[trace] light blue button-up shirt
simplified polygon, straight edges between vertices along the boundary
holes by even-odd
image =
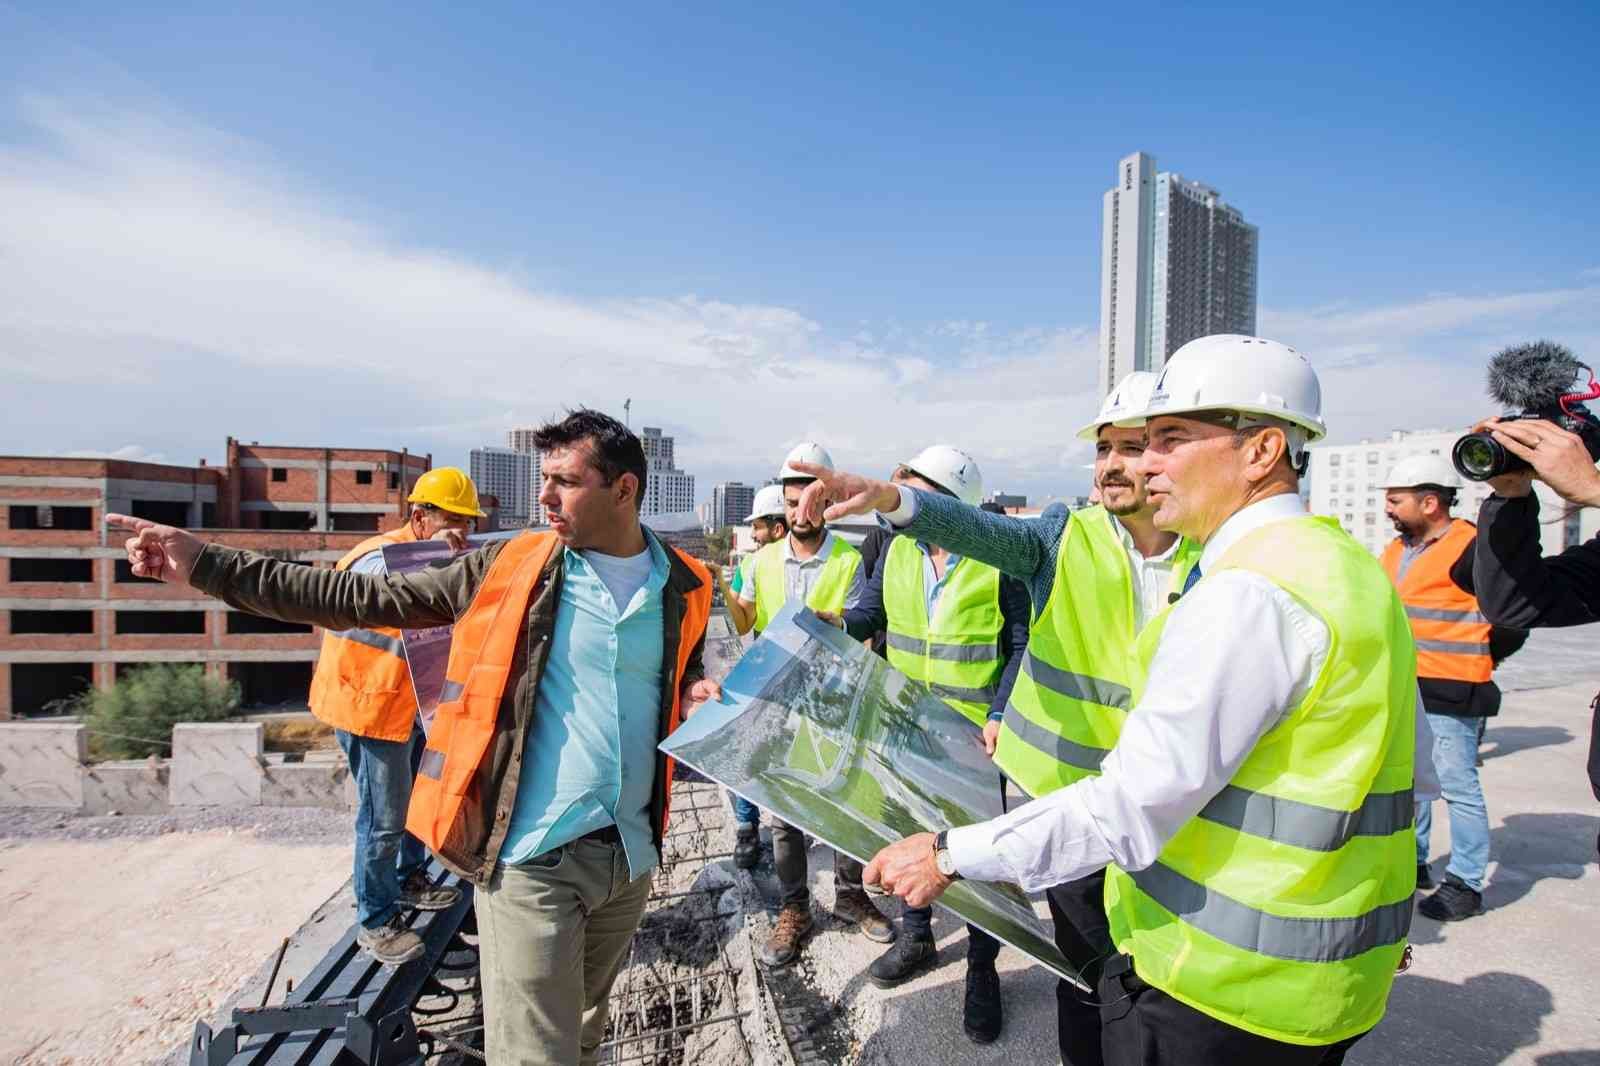
[[[604,581],[578,551],[564,550],[564,580],[546,663],[525,737],[522,773],[500,862],[522,863],[613,823],[621,835],[632,879],[651,871],[658,861],[649,815],[655,780],[664,644],[663,590],[669,573],[668,556],[654,536],[645,532],[652,563],[649,577],[627,605],[616,605]]]

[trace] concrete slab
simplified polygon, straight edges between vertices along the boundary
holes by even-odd
[[[1506,663],[1499,676],[1507,695],[1503,714],[1488,727],[1482,775],[1494,832],[1486,915],[1448,926],[1418,916],[1413,926],[1415,966],[1396,981],[1386,1018],[1346,1060],[1354,1066],[1400,1063],[1416,1066],[1600,1066],[1600,975],[1593,962],[1600,919],[1600,872],[1595,863],[1600,810],[1589,788],[1584,766],[1590,730],[1589,703],[1600,684],[1593,651],[1600,643],[1600,626],[1577,630],[1536,632],[1524,652]],[[826,916],[833,894],[830,852],[816,847],[811,856],[817,929],[793,975],[848,1031],[850,1052],[825,1060],[866,1064],[1058,1062],[1054,979],[1010,948],[999,959],[1006,1015],[1005,1030],[996,1045],[972,1045],[961,1032],[965,928],[940,908],[934,912],[941,964],[895,990],[879,990],[865,979],[865,969],[883,948]],[[1435,816],[1434,869],[1442,874],[1448,855],[1448,824],[1441,806]],[[768,851],[756,877],[770,914],[776,910]],[[767,919],[756,914],[751,934],[762,937]]]
[[[345,780],[350,776],[342,760],[336,763],[321,760],[315,761],[286,762],[280,757],[268,757],[261,785],[261,804],[268,806],[320,807],[332,809],[349,809]]]
[[[110,761],[94,764],[83,769],[84,814],[97,815],[116,813],[127,815],[161,813],[169,809],[169,766],[162,760],[153,757],[145,760]]]
[[[173,728],[173,754],[170,781],[170,803],[174,806],[253,806],[261,803],[264,769],[262,757],[264,728],[261,723],[183,723]]]
[[[0,806],[41,807],[79,809],[84,805],[83,766],[87,756],[87,732],[81,723],[0,723]]]

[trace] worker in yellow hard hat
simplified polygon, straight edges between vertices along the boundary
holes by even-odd
[[[405,830],[407,807],[424,740],[400,630],[376,627],[368,629],[325,630],[308,701],[315,716],[333,727],[339,743],[347,756],[357,795],[353,888],[357,906],[357,942],[383,964],[396,965],[422,956],[423,941],[405,925],[401,910],[445,910],[459,898],[459,889],[431,884],[424,874],[428,851]],[[406,500],[412,505],[406,525],[363,541],[341,559],[336,569],[386,575],[383,549],[386,545],[431,539],[446,540],[459,551],[483,514],[473,481],[460,469],[445,466],[421,474]]]

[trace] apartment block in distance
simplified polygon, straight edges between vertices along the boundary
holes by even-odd
[[[0,457],[0,719],[49,713],[52,705],[93,685],[105,687],[130,666],[152,663],[197,663],[240,684],[246,707],[303,705],[321,638],[313,627],[287,624],[239,612],[192,589],[136,578],[124,558],[125,533],[105,529],[104,514],[118,512],[193,529],[200,537],[307,565],[330,566],[371,533],[396,527],[406,518],[409,487],[431,466],[431,456],[372,449],[287,448],[244,444],[229,438],[227,466],[182,466],[100,459]]]
[[[641,515],[648,516],[689,513],[694,509],[694,476],[675,468],[675,438],[663,435],[658,427],[644,427],[640,436],[647,463],[647,475]]]
[[[1118,184],[1103,195],[1099,390],[1103,398],[1128,372],[1161,369],[1170,355],[1190,339],[1221,333],[1255,334],[1259,232],[1213,188],[1174,173],[1157,171],[1154,158],[1139,151],[1118,162]]]
[[[498,502],[498,525],[505,529],[518,529],[528,526],[532,520],[539,488],[537,480],[538,456],[503,447],[486,447],[471,450],[469,473],[481,498],[486,494],[494,496]]]
[[[1317,445],[1310,448],[1308,506],[1312,513],[1333,517],[1374,555],[1380,555],[1397,533],[1385,515],[1386,481],[1392,468],[1402,460],[1419,455],[1450,456],[1455,441],[1462,435],[1460,430],[1395,431],[1386,439],[1342,445]],[[1593,509],[1573,510],[1542,483],[1534,482],[1540,500],[1541,540],[1545,554],[1555,554],[1593,535],[1600,522],[1600,513]],[[1475,522],[1481,505],[1492,490],[1486,483],[1464,480],[1451,514]]]
[[[724,482],[713,486],[709,512],[706,518],[706,526],[717,529],[744,524],[754,506],[755,488],[739,482]]]

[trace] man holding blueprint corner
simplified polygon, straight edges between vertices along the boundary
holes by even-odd
[[[1099,772],[989,821],[938,834],[919,833],[878,852],[865,877],[919,906],[970,879],[1014,881],[1038,890],[1107,868],[1106,911],[1115,950],[1095,981],[1105,1061],[1115,1064],[1265,1062],[1332,1066],[1382,1018],[1393,977],[1405,954],[1415,884],[1412,814],[1418,715],[1414,648],[1403,608],[1377,562],[1332,520],[1309,516],[1297,493],[1307,443],[1324,435],[1318,377],[1301,353],[1271,340],[1225,334],[1192,341],[1173,353],[1145,407],[1146,449],[1136,464],[1156,504],[1156,525],[1192,537],[1203,553],[1169,608],[1139,634],[1130,681],[1130,711]],[[912,535],[1026,577],[1049,548],[1011,522],[939,496],[819,468],[801,506],[817,521],[876,511]],[[1063,671],[1034,670],[1034,679],[1067,691],[1083,681]],[[1055,609],[1047,600],[1029,647],[1038,652],[1038,627]]]

